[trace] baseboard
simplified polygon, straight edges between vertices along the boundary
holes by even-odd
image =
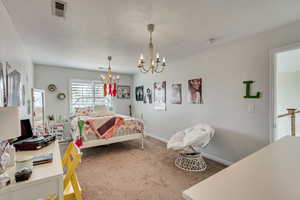
[[[168,140],[158,136],[148,133],[144,133],[145,135],[151,137],[165,143],[169,142],[168,141]]]
[[[214,155],[203,152],[202,155],[207,158],[209,159],[225,165],[228,166],[232,165],[233,163],[233,162],[223,159]]]
[[[233,164],[233,162],[226,160],[214,155],[207,153],[203,152],[202,155],[207,158],[214,161],[218,162],[227,166],[229,166]],[[151,137],[165,143],[169,142],[168,141],[168,140],[158,136],[154,135],[150,133],[145,133],[145,135]]]

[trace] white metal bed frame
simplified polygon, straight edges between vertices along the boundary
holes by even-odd
[[[142,133],[132,133],[134,134],[130,134],[121,136],[112,136],[111,138],[107,139],[99,139],[84,141],[83,144],[84,145],[79,148],[84,149],[99,146],[111,144],[121,142],[133,140],[140,139],[141,141],[141,148],[144,149],[144,134]]]
[[[129,134],[120,136],[112,136],[111,138],[107,139],[98,139],[85,141],[83,142],[83,146],[80,147],[80,149],[84,149],[93,147],[105,145],[121,142],[134,140],[139,139],[141,140],[141,148],[144,149],[144,133],[131,133],[133,134]],[[77,99],[75,103],[76,103],[81,99],[89,99],[92,97],[81,97]],[[73,134],[71,132],[73,140]],[[71,79],[70,82],[71,84],[71,81],[74,79]]]

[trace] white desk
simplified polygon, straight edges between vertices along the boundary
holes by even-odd
[[[183,197],[187,200],[300,200],[300,137],[294,137],[288,136],[280,140],[247,157],[227,168],[183,192]]]
[[[53,152],[53,160],[51,163],[34,166],[33,169],[32,174],[29,180],[22,182],[16,183],[0,189],[0,200],[35,200],[39,198],[44,198],[50,195],[56,194],[61,199],[63,199],[63,171],[61,161],[61,159],[58,142],[56,141],[50,145],[41,149],[37,151],[21,151],[16,153],[16,157],[32,156],[48,152]]]

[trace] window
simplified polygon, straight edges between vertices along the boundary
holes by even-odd
[[[106,98],[104,96],[103,87],[103,83],[102,83],[98,81],[78,80],[71,80],[71,87],[70,85],[71,91],[71,107],[70,105],[71,112],[74,112],[75,108],[93,107],[96,105],[100,105],[107,104]]]

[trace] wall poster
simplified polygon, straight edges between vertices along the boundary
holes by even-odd
[[[137,101],[143,101],[144,97],[144,86],[137,86],[135,90],[136,100]]]
[[[172,104],[182,104],[182,85],[180,84],[172,84],[171,86],[171,90],[170,101]]]
[[[154,85],[154,106],[155,110],[161,110],[165,111],[166,109],[166,81],[162,81],[164,82],[155,82]]]
[[[21,84],[21,73],[16,70],[17,69],[12,69],[12,68],[7,62],[6,65],[6,76],[7,88],[8,106],[20,106],[21,104],[21,97],[22,93]]]
[[[200,78],[196,79],[188,80],[188,102],[192,104],[203,104],[202,89],[202,80],[203,79]]]
[[[131,93],[130,86],[120,85],[118,85],[117,88],[117,98],[120,99],[130,99],[131,94],[129,93]]]

